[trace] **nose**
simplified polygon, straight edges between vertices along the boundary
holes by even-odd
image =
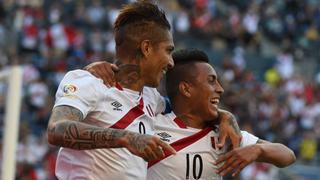
[[[220,95],[223,94],[224,90],[219,81],[217,84],[216,92],[220,94]]]
[[[168,69],[170,69],[174,67],[174,62],[172,57],[171,55],[169,59],[168,66],[167,65]]]

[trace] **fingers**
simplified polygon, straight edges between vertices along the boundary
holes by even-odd
[[[242,162],[237,169],[232,175],[233,177],[238,176],[244,167],[246,167],[247,164],[244,162]]]
[[[148,147],[144,149],[145,155],[147,157],[143,158],[147,161],[149,161],[153,160],[158,159],[163,156],[158,156],[158,153],[156,153],[157,151],[149,147]]]
[[[176,150],[171,146],[168,144],[164,142],[159,139],[158,140],[157,144],[164,150],[162,151],[168,151],[170,153],[175,155],[176,154]]]
[[[230,152],[229,152],[219,157],[215,163],[217,165],[218,165],[223,162],[229,159],[232,155],[232,151]]]
[[[118,72],[119,70],[118,66],[114,64],[111,64],[111,68],[114,72]]]
[[[153,139],[155,143],[149,143],[148,148],[145,150],[149,150],[148,151],[147,153],[149,157],[148,159],[149,161],[152,160],[160,159],[166,156],[164,152],[168,152],[170,154],[176,154],[176,151],[168,144],[164,142],[158,138],[155,138]]]
[[[176,154],[176,151],[168,144],[164,142],[155,136],[147,135],[134,134],[136,133],[133,134],[138,137],[140,143],[134,143],[139,141],[131,141],[131,143],[127,144],[126,147],[130,152],[142,158],[146,161],[156,160],[165,157],[165,152],[170,154],[168,155],[175,154]]]
[[[112,86],[112,82],[113,83],[111,79],[114,77],[114,74],[112,70],[108,70],[111,69],[109,64],[104,64],[100,66],[97,66],[96,68],[96,72],[99,76],[98,77],[102,79],[104,82],[104,83],[109,85]]]
[[[95,62],[91,63],[83,68],[84,70],[91,71],[89,70],[94,69],[94,67],[98,66],[107,62],[103,61],[97,61],[99,62]]]
[[[165,154],[162,149],[162,148],[158,146],[156,150],[155,151],[156,154],[158,158],[162,158],[166,155]]]
[[[243,137],[239,137],[236,135],[229,137],[231,138],[232,148],[233,149],[240,147],[241,138]]]
[[[240,163],[238,160],[234,160],[232,163],[227,166],[222,170],[219,169],[218,174],[221,174],[219,175],[224,176],[229,173],[235,171],[233,170],[237,169]]]
[[[225,161],[222,167],[218,168],[218,172],[217,173],[219,174],[226,170],[226,169],[230,168],[231,165],[236,161],[238,160],[232,156],[233,157],[231,157]]]
[[[217,146],[219,149],[223,147],[225,145],[226,137],[227,139],[227,134],[225,133],[220,133],[219,137],[219,141],[217,145]]]
[[[169,151],[170,154],[175,154],[175,150],[168,144],[160,140],[159,138],[155,137],[147,137],[149,138],[145,139],[145,147],[139,150],[140,151],[138,156],[142,157],[144,160],[148,161],[160,159],[164,157],[165,157],[165,155],[164,151]]]
[[[115,80],[115,72],[119,71],[118,70],[118,68],[116,65],[105,62],[95,62],[85,67],[85,69],[89,71],[92,74],[98,78],[102,79],[105,85],[109,87],[112,86],[114,86]]]
[[[99,77],[99,75],[95,70],[91,69],[87,71],[91,72],[90,73],[96,77]]]
[[[164,154],[160,148],[155,146],[152,148],[151,146],[147,146],[144,148],[130,147],[126,148],[133,154],[142,158],[146,161],[150,161],[162,158],[163,156],[164,158]]]
[[[162,149],[157,143],[158,142],[150,142],[149,141],[148,146],[145,150],[149,156],[149,160],[154,160],[159,159],[164,157],[165,155]]]
[[[104,71],[106,72],[102,72],[106,74],[107,75],[103,76],[105,78],[103,79],[105,84],[107,84],[111,86],[114,86],[115,82],[115,74],[113,70],[112,71],[111,67],[105,67]]]

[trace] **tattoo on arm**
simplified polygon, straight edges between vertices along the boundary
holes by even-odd
[[[64,133],[63,132],[63,137],[62,146],[81,150],[87,149],[106,148],[121,147],[119,142],[117,142],[118,139],[125,136],[130,132],[119,130],[105,128],[107,129],[96,127],[82,123],[80,124],[81,123],[70,122],[67,126]]]
[[[77,121],[81,121],[83,120],[83,116],[81,111],[75,108],[70,106],[65,106],[66,105],[62,106],[58,106],[54,108],[52,114],[50,118],[50,123],[52,123],[56,122],[60,120],[68,120]]]
[[[59,106],[54,108],[49,122],[48,131],[48,141],[52,144],[64,147],[80,150],[88,149],[105,148],[121,147],[121,138],[129,134],[136,134],[124,130],[120,130],[108,128],[104,128],[91,125],[87,124],[83,122],[83,116],[81,112],[77,109],[69,106]]]
[[[233,128],[237,134],[241,134],[241,132],[236,119],[233,115],[229,117],[228,120],[229,123]]]

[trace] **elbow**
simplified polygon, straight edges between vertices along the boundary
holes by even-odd
[[[288,155],[287,159],[286,157],[284,161],[276,165],[278,168],[284,168],[292,164],[296,161],[296,157],[293,151],[291,150],[289,150]]]
[[[53,137],[51,137],[53,136],[48,134],[47,136],[48,142],[50,145],[56,145]]]
[[[55,133],[56,135],[56,124],[49,124],[47,130],[47,135],[48,143],[52,145],[57,145],[56,137]]]
[[[290,157],[286,166],[288,166],[292,164],[296,161],[296,157],[293,151],[291,149],[289,155],[290,153]]]

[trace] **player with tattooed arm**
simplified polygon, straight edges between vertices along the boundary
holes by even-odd
[[[174,154],[175,150],[171,146],[154,136],[153,121],[154,116],[164,111],[165,105],[156,89],[164,73],[173,66],[171,53],[174,48],[169,24],[163,11],[153,4],[147,1],[138,1],[123,7],[114,24],[117,62],[119,70],[116,76],[117,83],[116,87],[106,87],[101,80],[84,70],[77,70],[68,72],[60,83],[56,95],[56,100],[48,126],[48,140],[50,144],[61,146],[57,159],[56,168],[56,176],[62,180],[73,179],[146,179],[147,162],[164,156],[164,151],[168,151]]]

